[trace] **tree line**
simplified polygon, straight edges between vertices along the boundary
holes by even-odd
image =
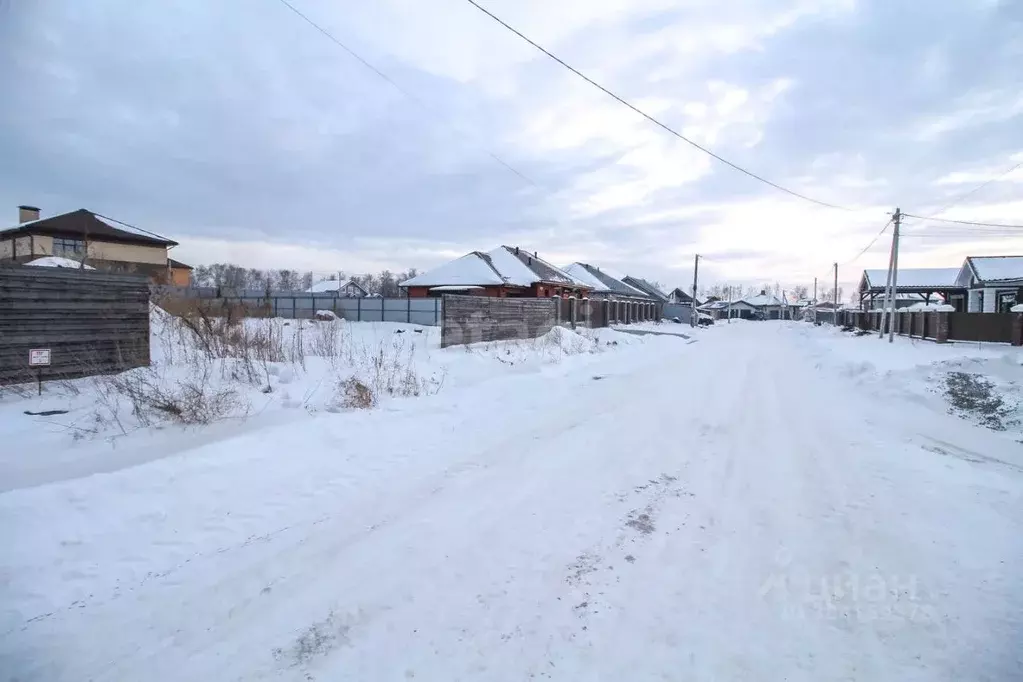
[[[319,281],[337,281],[342,285],[352,280],[369,294],[387,297],[398,297],[403,295],[398,283],[416,276],[419,272],[414,268],[395,273],[387,269],[375,274],[346,274],[344,270],[318,277],[311,271],[300,272],[292,269],[267,269],[247,268],[227,263],[215,263],[208,265],[197,265],[192,272],[192,286],[226,288],[237,290],[256,290],[264,292],[305,292]]]
[[[775,282],[774,284],[764,283],[758,286],[746,285],[733,286],[725,284],[716,284],[705,288],[700,291],[701,299],[715,297],[720,300],[728,300],[730,295],[732,300],[757,296],[763,291],[774,296],[780,300],[784,294],[790,303],[811,298],[814,294],[807,285],[798,285],[782,290],[780,283]],[[817,293],[817,301],[822,302],[829,302],[834,300],[834,292],[832,288],[820,287]],[[843,289],[840,285],[837,290],[839,302],[843,301]]]

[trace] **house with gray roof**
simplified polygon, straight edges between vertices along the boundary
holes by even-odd
[[[1008,312],[1017,301],[1021,301],[1020,291],[1023,287],[1023,256],[972,256],[966,258],[957,274],[956,283],[966,291],[966,312]]]

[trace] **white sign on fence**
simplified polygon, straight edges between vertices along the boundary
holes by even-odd
[[[29,364],[31,367],[42,366],[49,366],[51,363],[51,349],[47,348],[42,349],[30,349],[29,354]]]

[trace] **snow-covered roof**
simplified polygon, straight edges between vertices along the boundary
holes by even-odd
[[[306,289],[306,293],[321,293],[338,291],[342,285],[336,280],[325,280],[314,283],[310,288]]]
[[[762,293],[755,296],[745,297],[741,300],[754,307],[771,306],[781,306],[782,302],[775,296],[771,294]]]
[[[538,274],[529,268],[509,247],[501,246],[485,254],[491,259],[492,265],[503,278],[507,284],[518,286],[528,287],[541,279]],[[571,282],[571,277],[565,275],[566,281]]]
[[[972,265],[977,278],[984,282],[1007,280],[1023,280],[1023,256],[988,256],[986,257],[969,257],[968,260]]]
[[[960,268],[899,268],[897,274],[897,288],[956,288]],[[884,288],[887,284],[888,269],[866,269],[864,275],[868,288]]]
[[[499,286],[507,283],[491,263],[488,255],[474,251],[452,261],[400,283],[402,287],[415,286],[425,286],[429,287],[451,285],[464,285]]]
[[[584,264],[575,262],[562,269],[573,278],[583,285],[591,288],[593,292],[601,292],[605,293],[613,291],[596,276],[590,272]]]
[[[474,285],[479,286],[507,286],[528,287],[537,282],[545,282],[584,288],[590,286],[531,252],[516,247],[501,246],[486,253],[474,251],[439,267],[400,283],[402,287],[417,286],[429,287]]]
[[[93,266],[83,265],[79,262],[68,258],[56,256],[45,256],[25,263],[25,265],[43,267],[53,267],[75,269],[80,269],[93,270]]]

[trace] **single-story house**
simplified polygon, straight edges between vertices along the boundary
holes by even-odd
[[[333,280],[324,280],[316,283],[306,290],[307,293],[332,293],[339,297],[352,298],[363,298],[369,295],[366,289],[353,280],[349,280],[342,284],[339,280],[335,279]]]
[[[627,285],[644,293],[648,298],[656,303],[662,304],[670,302],[667,294],[661,291],[651,283],[641,278],[629,275],[627,275],[621,280]]]
[[[746,304],[758,313],[762,314],[765,319],[781,319],[783,307],[786,307],[783,301],[772,294],[768,293],[762,289],[759,295],[744,297],[738,302]],[[733,309],[736,307],[733,301]]]
[[[145,274],[157,282],[189,286],[191,269],[186,265],[169,258],[169,250],[178,244],[174,241],[150,234],[144,234],[131,226],[95,213],[84,208],[47,218],[40,218],[40,209],[32,206],[19,206],[19,225],[0,231],[0,262],[26,263],[42,257],[55,256],[85,263],[99,270]]]
[[[691,295],[686,293],[683,289],[677,287],[668,294],[669,302],[680,304],[692,304],[693,299]],[[697,307],[703,304],[697,297],[696,302]]]
[[[422,274],[400,283],[410,298],[437,297],[446,294],[457,294],[502,297],[546,297],[575,295],[581,297],[588,294],[590,287],[574,278],[563,270],[540,258],[536,252],[531,252],[519,247],[501,246],[489,252],[474,251]]]
[[[957,275],[956,282],[967,294],[967,303],[966,312],[1009,312],[1011,307],[1018,301],[1023,303],[1023,256],[993,256],[979,257],[967,257]]]
[[[605,298],[611,300],[620,300],[653,302],[652,298],[646,293],[627,284],[620,278],[596,266],[579,262],[575,262],[563,269],[574,278],[582,282],[592,285],[589,296],[596,298]]]
[[[965,310],[965,296],[966,288],[957,282],[961,268],[899,268],[897,274],[895,307],[906,307],[921,301],[928,303],[934,302],[951,304],[959,311]],[[868,269],[863,271],[858,289],[861,310],[874,310],[883,308],[888,269]]]

